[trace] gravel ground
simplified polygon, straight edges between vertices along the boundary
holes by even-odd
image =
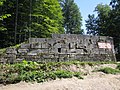
[[[29,83],[21,82],[17,84],[13,84],[5,86],[1,85],[0,88],[0,90],[120,90],[120,75],[114,75],[108,74],[108,75],[101,72],[96,72],[98,73],[92,73],[89,75],[85,76],[83,80],[75,78],[76,77],[68,79],[63,79],[59,80],[61,79],[56,80],[43,83]]]

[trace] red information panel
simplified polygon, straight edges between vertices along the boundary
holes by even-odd
[[[98,42],[99,49],[100,48],[106,48],[111,49],[112,47],[110,43],[104,43]]]

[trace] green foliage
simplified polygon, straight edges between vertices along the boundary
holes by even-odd
[[[32,82],[38,82],[38,83],[47,81],[51,80],[55,80],[57,78],[72,78],[74,76],[80,78],[78,79],[82,79],[81,74],[80,72],[73,72],[66,70],[62,70],[61,67],[63,65],[65,65],[65,63],[57,63],[53,62],[49,63],[41,63],[31,62],[33,61],[28,62],[24,60],[23,62],[14,64],[10,64],[0,65],[0,83],[6,84],[13,83],[17,83],[21,81]]]
[[[83,73],[79,72],[74,72],[74,76],[78,78],[79,79],[83,79],[83,77],[81,77],[81,74]]]
[[[82,24],[81,20],[82,22],[82,17],[78,7],[76,3],[75,4],[74,0],[59,0],[60,3],[62,8],[64,19],[64,26],[66,33],[73,34],[82,34],[83,32],[83,30],[81,28]]]
[[[102,64],[114,63],[112,62],[82,62],[78,61],[64,62],[53,62],[43,63],[39,63],[30,61],[22,60],[24,61],[20,63],[10,64],[1,64],[0,67],[0,83],[4,84],[17,83],[21,81],[32,82],[36,82],[40,83],[41,82],[45,82],[51,80],[55,80],[57,78],[69,78],[76,77],[80,79],[84,79],[80,76],[82,75],[85,73],[79,72],[73,72],[69,70],[69,67],[71,65],[76,65],[77,68],[77,65],[85,66],[86,65],[92,66]],[[119,71],[118,68],[119,70],[120,65],[118,65],[117,69],[105,68],[100,69],[99,71],[102,71],[106,73],[116,74],[120,72]],[[63,68],[65,67],[68,68],[68,69]]]
[[[0,17],[0,21],[2,21],[8,17],[12,16],[9,14],[0,14],[1,16]],[[0,24],[0,31],[8,30],[1,24],[3,23],[0,23]],[[0,7],[1,7],[6,0],[1,0],[0,3]]]
[[[73,74],[72,72],[63,70],[58,70],[54,72],[57,77],[60,78],[72,78]]]
[[[102,68],[99,70],[97,71],[101,71],[107,74],[116,74],[120,73],[120,70],[111,68],[109,67],[104,67],[106,68]]]
[[[6,49],[7,48],[2,48],[4,49],[0,49],[0,54],[1,54],[5,53]]]
[[[120,71],[120,64],[118,64],[117,66],[117,70],[118,68]]]
[[[118,49],[117,53],[120,54],[120,18],[119,20],[120,16],[120,1],[118,0],[111,0],[110,4],[112,7],[112,9],[110,15],[110,24],[111,22],[110,27],[111,29],[110,30],[111,34],[114,38],[115,48]],[[119,55],[118,58],[119,60]]]
[[[0,20],[2,20],[6,18],[12,16],[10,14],[6,14],[1,16],[0,15]]]
[[[95,10],[93,11],[97,12],[97,14],[96,18],[94,14],[90,15],[89,13],[88,18],[88,20],[86,20],[86,26],[87,32],[88,34],[97,35],[108,35],[109,34],[108,29],[109,31],[108,26],[109,25],[108,22],[110,22],[109,19],[109,14],[111,10],[109,5],[98,4],[95,8]]]
[[[0,5],[1,7],[6,0],[0,0]]]
[[[60,5],[57,0],[22,0],[8,0],[3,4],[3,2],[6,0],[2,0],[1,2],[0,0],[0,4],[2,4],[4,5],[0,6],[0,13],[1,11],[0,18],[0,37],[1,35],[0,42],[0,48],[4,48],[7,47],[12,46],[19,43],[26,41],[29,37],[50,37],[51,35],[51,34],[55,33],[59,34],[60,33],[64,33],[64,29],[62,25],[63,25],[63,16],[62,10],[60,6]],[[16,43],[14,42],[16,41]],[[16,40],[15,39],[16,37]]]
[[[60,7],[60,5],[57,0],[51,0],[53,1],[49,0],[38,0],[37,2],[36,0],[33,6],[33,12],[32,16],[33,18],[32,27],[33,31],[32,33],[33,35],[31,36],[36,37],[50,37],[51,34],[56,33],[64,33],[62,25],[63,21],[62,11]]]
[[[5,54],[7,48],[2,48],[1,50],[0,48],[0,52],[1,56],[3,54]],[[17,44],[14,46],[10,46],[10,48],[16,48],[16,49],[20,47],[21,44]]]
[[[86,20],[86,25],[87,33],[89,34],[96,35],[100,35],[109,36],[113,37],[114,41],[114,45],[117,50],[118,50],[117,53],[120,53],[120,18],[119,20],[120,16],[120,4],[119,0],[111,0],[110,4],[112,7],[112,8],[108,5],[99,4],[96,6],[94,11],[97,13],[97,17],[96,14],[88,15],[88,20]]]

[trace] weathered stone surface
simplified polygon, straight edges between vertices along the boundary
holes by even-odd
[[[85,61],[114,61],[116,60],[115,55],[113,40],[111,37],[101,36],[89,36],[85,35],[67,34],[54,34],[53,33],[52,38],[31,38],[29,39],[29,43],[24,44],[24,42],[17,50],[14,48],[8,48],[6,51],[6,55],[4,59],[10,60],[10,62],[13,61],[19,62],[23,60],[23,59],[35,61],[42,62],[55,61],[53,62],[64,61],[76,60]],[[3,61],[3,57],[1,60]]]
[[[45,42],[46,40],[46,38],[29,38],[29,42],[34,43],[41,42]]]
[[[42,47],[42,43],[38,42],[40,43],[36,42],[35,43],[31,43],[30,46],[30,48],[35,49],[43,48]]]
[[[38,50],[33,50],[27,53],[27,55],[36,55],[43,52],[41,49],[36,49]]]
[[[7,48],[6,51],[7,54],[17,54],[17,52],[15,48]]]
[[[29,52],[29,49],[25,49],[21,48],[22,49],[18,49],[18,53],[24,54]]]
[[[24,49],[30,48],[30,44],[28,44],[22,43],[21,46],[21,48],[26,48]]]

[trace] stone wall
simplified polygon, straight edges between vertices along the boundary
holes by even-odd
[[[3,57],[2,55],[1,62],[19,62],[25,59],[26,60],[41,62],[51,62],[68,61],[72,60],[89,61],[116,61],[114,49],[113,40],[111,37],[101,36],[89,36],[85,35],[67,34],[54,34],[53,33],[52,38],[31,38],[29,39],[29,43],[25,43],[21,44],[19,48],[7,48],[6,52]]]

